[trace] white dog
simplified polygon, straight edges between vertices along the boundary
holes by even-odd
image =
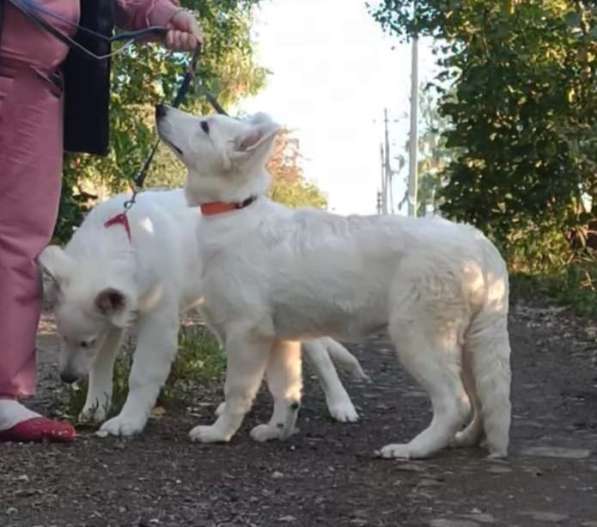
[[[434,411],[430,426],[406,444],[389,444],[380,450],[381,457],[424,458],[453,442],[460,445],[477,443],[484,430],[490,454],[496,457],[507,455],[511,411],[510,398],[510,351],[507,327],[508,297],[508,271],[496,248],[476,229],[442,220],[412,219],[394,216],[342,217],[311,209],[291,210],[264,197],[270,181],[265,166],[278,126],[262,113],[243,121],[222,116],[196,117],[161,105],[155,109],[159,134],[188,168],[186,192],[190,205],[200,205],[206,216],[201,223],[199,241],[204,260],[204,315],[225,341],[228,364],[225,388],[225,409],[213,425],[193,428],[191,438],[203,442],[228,441],[239,427],[254,398],[276,339],[301,339],[329,335],[344,339],[359,338],[387,328],[404,367],[427,390]],[[473,416],[466,429],[461,430],[473,410]]]
[[[46,248],[39,258],[40,264],[52,278],[50,295],[55,298],[54,307],[58,331],[62,338],[60,361],[61,378],[68,383],[89,375],[89,386],[81,420],[104,422],[111,401],[113,365],[126,328],[135,319],[138,327],[137,345],[129,381],[129,394],[120,414],[101,425],[100,433],[128,436],[142,431],[176,355],[180,314],[200,302],[200,263],[195,225],[201,220],[199,210],[188,207],[182,190],[141,193],[127,216],[130,235],[121,215],[126,196],[118,196],[93,208],[64,250],[54,245]],[[358,361],[343,347],[331,339],[320,339],[303,343],[321,381],[331,415],[339,421],[356,421],[357,413],[338,377],[328,353],[356,376],[364,377]],[[279,424],[286,399],[275,390],[284,390],[273,382],[273,393],[277,407],[274,417]],[[299,353],[298,345],[279,343],[279,347],[291,355]],[[292,420],[277,434],[292,433]],[[256,430],[256,439],[262,439]],[[291,394],[298,399],[300,394]]]

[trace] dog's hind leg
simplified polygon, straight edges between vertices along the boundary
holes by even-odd
[[[225,404],[222,409],[222,413],[212,426],[197,426],[190,431],[190,440],[208,443],[229,441],[241,425],[245,415],[250,409],[265,372],[273,343],[273,338],[250,329],[239,329],[226,335],[225,343],[227,362],[227,366],[225,386]]]
[[[300,342],[294,341],[276,341],[272,349],[266,372],[266,377],[269,390],[273,397],[274,403],[273,413],[269,423],[256,426],[251,432],[251,437],[258,441],[267,441],[273,439],[285,440],[297,431],[295,427],[301,400],[302,387],[301,348]]]
[[[466,427],[462,430],[457,432],[450,445],[455,448],[466,447],[470,447],[478,445],[483,434],[483,427],[481,411],[481,405],[474,379],[471,362],[470,351],[466,349],[466,342],[465,344],[463,354],[462,378],[465,389],[472,406],[472,418]]]
[[[124,332],[122,329],[113,329],[107,334],[105,339],[102,343],[89,374],[87,394],[85,403],[80,413],[78,418],[80,422],[88,422],[101,423],[106,419],[111,405],[113,386],[113,369],[115,360],[121,345]]]
[[[470,411],[470,404],[461,379],[461,354],[457,324],[440,320],[430,314],[433,309],[414,309],[408,318],[393,320],[390,325],[390,334],[397,347],[402,365],[422,386],[430,396],[433,410],[432,424],[408,443],[404,444],[390,444],[383,447],[379,453],[384,458],[425,458],[446,447],[463,424]]]
[[[328,340],[336,343],[330,339],[315,339],[303,342],[303,348],[306,352],[306,356],[313,366],[315,370],[325,395],[328,409],[332,417],[341,422],[356,422],[359,418],[356,410],[338,375],[335,367],[331,359],[326,345]]]
[[[510,359],[510,347],[507,326],[507,313],[492,313],[490,309],[489,313],[484,312],[478,315],[467,334],[466,346],[470,346],[472,363],[472,369],[480,402],[480,413],[483,424],[483,430],[486,440],[486,445],[490,452],[490,457],[505,457],[508,451],[511,416],[510,387],[511,380]],[[507,299],[503,302],[507,305]],[[501,307],[505,311],[506,307]]]
[[[329,337],[318,339],[324,346],[327,352],[336,367],[348,374],[356,381],[371,381],[370,377],[366,374],[357,358],[340,343]]]
[[[137,345],[135,350],[131,372],[129,378],[129,393],[120,414],[104,423],[100,429],[98,435],[130,436],[141,432],[144,428],[162,387],[165,383],[169,374],[171,365],[176,355],[177,349],[177,338],[179,325],[178,312],[170,303],[155,312],[144,315],[139,322]]]

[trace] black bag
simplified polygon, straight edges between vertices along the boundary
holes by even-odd
[[[110,63],[110,58],[99,61],[71,49],[63,65],[65,91],[64,114],[64,150],[71,152],[82,152],[103,155],[108,154],[109,142]],[[114,7],[113,0],[80,0],[81,8],[80,26],[87,28],[108,37],[112,37],[114,26]],[[111,52],[110,42],[99,39],[78,30],[75,40],[97,55],[105,55]]]

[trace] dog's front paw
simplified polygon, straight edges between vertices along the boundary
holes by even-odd
[[[411,450],[409,444],[388,444],[380,450],[374,453],[379,457],[391,459],[392,458],[411,459]]]
[[[276,439],[279,440],[285,440],[298,432],[298,429],[294,427],[289,432],[282,423],[277,424],[261,424],[255,427],[251,430],[250,435],[255,441],[264,442]]]
[[[97,424],[101,423],[106,419],[107,415],[107,410],[105,406],[99,404],[99,402],[94,403],[96,404],[85,405],[79,414],[77,419],[79,423],[88,424]]]
[[[334,419],[340,422],[354,422],[358,421],[359,416],[354,406],[350,400],[346,401],[334,402],[328,402],[328,408],[331,415]]]
[[[189,436],[192,442],[198,442],[207,443],[222,442],[227,442],[231,439],[231,435],[227,435],[223,433],[219,428],[214,425],[210,426],[197,426],[190,431]]]
[[[105,422],[96,434],[101,437],[105,437],[109,435],[126,437],[135,435],[142,432],[146,423],[146,419],[137,417],[133,418],[126,416],[119,415]]]

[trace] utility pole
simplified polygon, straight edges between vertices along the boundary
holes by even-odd
[[[384,202],[385,208],[384,213],[393,212],[393,203],[391,199],[392,195],[392,171],[390,163],[390,150],[388,122],[388,112],[387,108],[384,108],[384,156],[383,160],[384,168]]]
[[[380,158],[381,180],[381,185],[380,190],[378,194],[378,209],[379,214],[384,214],[387,212],[386,195],[386,180],[385,165],[384,158],[385,160],[384,148],[384,144],[380,142]]]
[[[411,77],[410,117],[409,150],[409,165],[408,188],[408,216],[417,216],[417,154],[418,138],[417,129],[418,107],[418,37],[416,33],[412,37]],[[416,18],[417,1],[414,0],[414,10]]]
[[[387,108],[384,108],[384,138],[380,145],[381,188],[378,193],[377,208],[379,214],[395,214],[395,209],[393,190],[393,176],[396,174],[391,165],[391,149],[389,129],[389,113]]]

